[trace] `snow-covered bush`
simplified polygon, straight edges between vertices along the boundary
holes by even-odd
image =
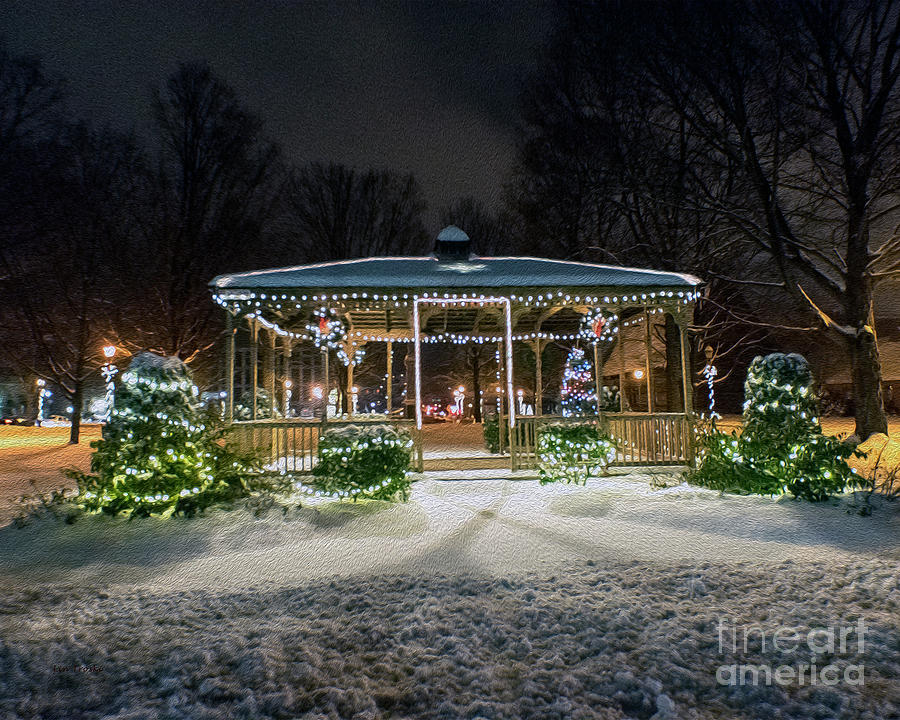
[[[320,437],[318,445],[318,463],[313,470],[312,488],[317,492],[339,498],[391,500],[398,496],[403,500],[408,499],[410,483],[409,475],[413,442],[408,433],[386,424],[358,424],[328,430]]]
[[[618,388],[611,388],[607,386],[603,386],[601,392],[600,411],[607,412],[621,412],[621,407],[620,394]]]
[[[235,499],[246,492],[245,475],[256,468],[252,461],[227,449],[222,442],[224,430],[213,412],[203,414],[197,401],[197,390],[185,365],[178,358],[142,353],[136,357],[123,375],[112,412],[101,439],[91,443],[95,450],[91,460],[92,475],[73,470],[67,472],[78,482],[78,502],[85,510],[111,513],[128,512],[134,517],[170,511],[192,514],[216,502]]]
[[[610,463],[616,458],[617,444],[612,437],[602,432],[597,424],[583,423],[556,423],[543,426],[538,432],[536,452],[539,463],[540,484],[562,481],[568,483],[585,484],[588,477],[604,474]]]
[[[253,419],[253,398],[252,391],[244,391],[239,398],[238,402],[234,405],[233,415],[235,420],[244,421],[248,421]],[[270,419],[273,415],[268,393],[264,388],[257,388],[256,405],[257,410],[256,419]],[[281,418],[283,415],[276,406],[274,414],[276,419]]]
[[[725,434],[710,426],[699,437],[698,466],[687,475],[696,484],[724,491],[776,495],[788,492],[797,497],[812,500],[822,500],[860,482],[845,460],[855,453],[852,446],[822,433],[818,419],[813,376],[805,359],[798,354],[773,354],[755,358],[750,367],[745,385],[745,399],[742,431]]]
[[[486,448],[490,453],[495,454],[500,452],[500,435],[499,418],[498,414],[493,414],[485,419],[483,423],[483,438]]]

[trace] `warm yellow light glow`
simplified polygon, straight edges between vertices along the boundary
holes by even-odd
[[[641,380],[644,376],[644,371],[639,369],[636,369],[633,374],[635,379]]]
[[[110,358],[114,357],[116,353],[117,349],[114,345],[108,345],[103,347],[103,353],[105,357]]]

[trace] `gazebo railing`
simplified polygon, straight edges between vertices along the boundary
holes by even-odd
[[[318,443],[321,433],[328,429],[370,423],[387,424],[407,430],[413,439],[413,467],[421,473],[424,462],[421,433],[416,429],[415,421],[404,419],[373,420],[369,419],[329,420],[325,424],[319,419],[292,419],[236,421],[229,426],[227,438],[240,451],[256,454],[267,468],[291,474],[309,474],[318,462]]]
[[[534,468],[538,465],[535,449],[538,431],[542,425],[553,423],[593,423],[600,422],[603,428],[618,440],[619,446],[613,465],[622,466],[686,465],[693,463],[693,426],[689,416],[683,413],[604,413],[600,418],[580,417],[565,418],[550,416],[535,417],[531,416],[517,417],[509,446],[512,470]]]

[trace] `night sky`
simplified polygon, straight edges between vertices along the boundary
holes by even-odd
[[[11,51],[40,54],[49,73],[64,76],[68,82],[68,105],[74,113],[98,123],[148,134],[149,89],[160,84],[180,61],[204,59],[264,121],[267,134],[280,144],[290,161],[332,160],[360,167],[390,168],[414,173],[424,189],[433,219],[437,209],[463,195],[475,195],[495,208],[514,160],[514,134],[520,78],[536,66],[540,45],[553,25],[555,12],[550,1],[514,0],[473,3],[242,2],[202,1],[165,2],[27,0],[0,3],[0,31]]]

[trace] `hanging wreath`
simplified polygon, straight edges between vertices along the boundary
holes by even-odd
[[[345,325],[334,310],[325,307],[315,310],[313,322],[306,326],[316,347],[326,347],[330,349],[338,348],[345,335]]]
[[[610,341],[614,338],[617,331],[618,317],[616,314],[606,314],[603,309],[594,309],[584,316],[579,336],[589,342],[594,343],[602,341]]]

